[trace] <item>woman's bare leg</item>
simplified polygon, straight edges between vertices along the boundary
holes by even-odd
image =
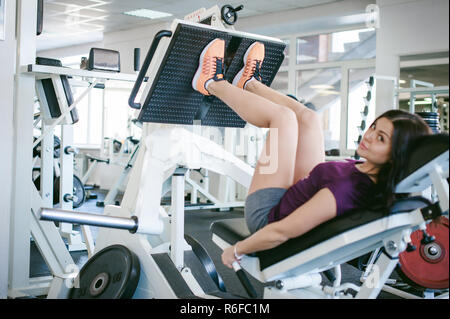
[[[295,112],[298,123],[298,134],[299,132],[294,173],[294,183],[299,180],[309,175],[310,171],[318,164],[325,161],[325,156],[323,132],[319,116],[314,112],[299,102],[279,92],[278,92],[258,81],[252,81],[247,84],[245,89],[255,94],[271,101],[287,107]]]
[[[208,87],[209,92],[219,98],[236,112],[242,119],[258,127],[270,128],[262,154],[256,166],[255,171],[248,193],[248,195],[260,189],[272,187],[288,188],[294,183],[294,171],[298,140],[298,124],[296,115],[294,111],[284,106],[280,105],[246,90],[244,90],[232,85],[226,81],[211,82]]]

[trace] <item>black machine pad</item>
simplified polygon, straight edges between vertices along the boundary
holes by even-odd
[[[390,215],[410,212],[416,209],[420,209],[427,206],[427,203],[422,197],[418,196],[405,199],[398,200],[392,208],[389,214],[382,210],[355,209],[328,221],[300,236],[289,240],[277,247],[267,250],[262,251],[251,255],[259,257],[260,262],[260,269],[263,270],[287,258],[304,251],[314,246],[345,232],[377,220],[381,219]],[[245,219],[233,219],[221,220],[214,222],[211,226],[211,232],[217,235],[224,240],[232,245],[239,241],[243,240],[251,235],[246,226]]]
[[[208,112],[203,118],[201,124],[209,126],[230,127],[244,127],[246,122],[242,119],[230,108],[216,97],[206,97],[193,89],[191,83],[198,66],[200,54],[205,46],[215,38],[223,38],[226,43],[225,66],[225,79],[230,82],[243,66],[243,57],[248,47],[255,41],[259,41],[265,44],[265,57],[261,70],[262,82],[270,86],[284,58],[285,44],[281,42],[271,41],[264,37],[260,39],[248,37],[244,34],[234,33],[194,25],[179,23],[172,36],[168,48],[140,112],[138,119],[143,122],[150,122],[188,125],[192,125],[200,106],[207,105]]]

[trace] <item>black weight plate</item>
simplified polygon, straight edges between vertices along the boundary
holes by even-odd
[[[73,208],[77,208],[81,206],[84,202],[86,198],[86,195],[83,183],[81,181],[75,174],[73,177],[73,193],[74,197],[73,204]]]
[[[54,158],[60,158],[60,151],[61,145],[61,141],[59,137],[55,135],[54,138]]]
[[[84,186],[79,178],[75,175],[73,175],[73,196],[78,198],[74,198],[73,204],[73,208],[77,208],[79,207],[84,203],[86,195],[85,194]],[[60,177],[56,177],[54,181],[53,196],[53,202],[55,205],[59,203],[60,183]]]
[[[129,299],[133,296],[139,281],[140,273],[140,266],[138,257],[126,247],[122,245],[112,245],[103,249],[88,260],[81,270],[79,276],[79,288],[71,288],[69,299]]]

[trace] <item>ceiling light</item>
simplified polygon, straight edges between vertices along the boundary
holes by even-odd
[[[415,100],[414,105],[428,105],[432,104],[430,99],[430,101],[422,100],[424,101],[416,101]],[[408,105],[410,105],[410,103],[408,100]]]
[[[318,90],[318,94],[322,96],[336,95],[340,95],[340,92],[333,90]]]
[[[327,90],[334,89],[334,87],[330,85],[320,84],[316,84],[318,85],[311,85],[310,88],[318,90]]]
[[[172,16],[172,14],[163,12],[146,9],[139,9],[135,10],[126,12],[123,12],[123,14],[139,17],[151,19],[157,19]]]

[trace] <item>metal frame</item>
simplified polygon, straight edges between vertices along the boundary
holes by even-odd
[[[108,79],[134,81],[137,76],[131,75],[87,71],[38,65],[35,64],[36,52],[36,2],[17,0],[17,49],[15,89],[14,122],[15,132],[14,165],[11,216],[11,236],[10,247],[8,296],[12,298],[31,295],[35,296],[47,294],[49,298],[58,296],[65,282],[74,270],[74,263],[57,229],[53,223],[38,220],[31,212],[36,211],[42,207],[53,207],[52,197],[53,187],[51,180],[53,175],[52,167],[53,151],[53,130],[56,126],[61,124],[70,111],[87,92],[95,85],[96,79]],[[94,80],[90,87],[65,111],[59,119],[50,124],[42,123],[43,133],[39,140],[32,142],[33,130],[33,116],[31,107],[34,103],[36,78],[49,77],[55,74],[78,76]],[[48,277],[30,278],[29,268],[30,262],[30,235],[33,237],[38,247],[53,275]],[[46,163],[42,172],[44,181],[42,198],[32,184],[32,148],[42,141],[42,160]],[[64,157],[62,164],[62,174],[66,176],[72,165],[73,154]],[[61,154],[65,146],[71,144],[72,134],[70,127],[63,127],[64,141]],[[70,181],[66,179],[63,183],[63,188],[72,189]],[[85,229],[85,237],[89,237],[88,229]],[[93,243],[88,243],[88,249],[92,249]],[[61,204],[65,202],[60,199]]]

